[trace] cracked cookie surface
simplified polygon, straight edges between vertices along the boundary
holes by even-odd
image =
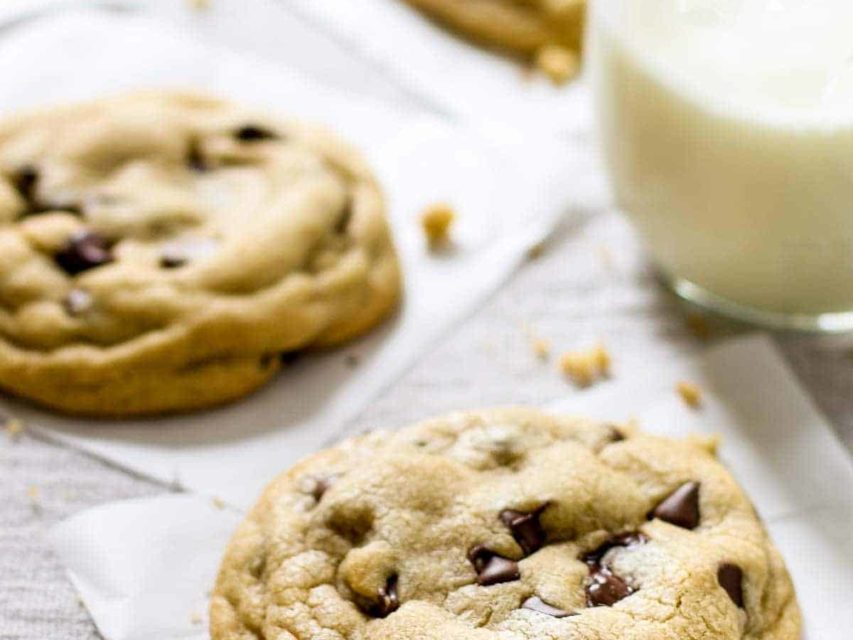
[[[273,482],[236,532],[226,552],[211,602],[212,640],[612,640],[800,640],[800,616],[792,585],[783,563],[746,496],[716,458],[714,440],[699,437],[680,440],[645,435],[632,429],[518,408],[455,414],[392,433],[374,432],[309,457]]]
[[[399,297],[399,272],[379,187],[361,156],[324,129],[284,120],[208,96],[173,92],[146,92],[24,113],[0,122],[0,388],[64,412],[116,416],[189,410],[234,400],[267,382],[281,366],[280,354],[337,344],[368,330],[390,312]]]

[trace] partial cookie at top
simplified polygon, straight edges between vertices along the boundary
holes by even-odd
[[[361,156],[325,129],[288,121],[209,96],[151,91],[25,113],[0,122],[0,389],[65,412],[118,416],[188,410],[231,401],[261,386],[280,369],[280,354],[341,343],[370,329],[393,309],[399,296],[400,277],[379,186]]]
[[[236,532],[224,556],[211,603],[212,640],[272,639],[451,640],[618,639],[623,640],[800,640],[800,614],[788,572],[748,499],[716,458],[711,440],[660,438],[588,420],[555,417],[524,408],[454,414],[393,433],[375,432],[311,456],[273,482]]]
[[[566,80],[577,72],[581,53],[587,0],[404,0],[412,5],[478,42],[529,58],[556,81]]]

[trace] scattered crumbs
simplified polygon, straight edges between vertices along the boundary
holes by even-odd
[[[191,624],[195,625],[199,625],[203,624],[203,619],[202,615],[197,612],[193,612],[190,616],[190,620]]]
[[[545,45],[537,51],[535,59],[536,66],[547,75],[555,85],[561,85],[577,75],[580,69],[580,60],[577,53],[565,47],[557,45]]]
[[[85,602],[84,601],[81,597],[77,596],[76,599],[76,601],[79,607],[82,608],[86,608]]]
[[[544,255],[546,247],[546,241],[540,241],[530,247],[527,253],[527,258],[532,261],[537,259]]]
[[[212,503],[215,508],[221,510],[225,508],[226,504],[221,498],[214,496],[212,499]]]
[[[699,387],[692,383],[683,381],[676,384],[676,389],[679,394],[685,403],[692,408],[699,408],[702,403],[702,393]]]
[[[37,513],[41,511],[41,491],[39,487],[35,485],[32,485],[27,488],[27,497],[29,498],[32,509]]]
[[[211,3],[211,0],[185,0],[191,9],[197,10],[201,10],[208,9]]]
[[[8,418],[3,420],[4,424],[4,428],[9,439],[14,442],[20,439],[20,437],[24,430],[24,426],[22,422],[14,418]]]
[[[549,359],[551,346],[549,341],[542,339],[534,339],[531,344],[534,353],[537,358],[544,361]]]
[[[532,350],[536,358],[542,361],[546,361],[550,358],[551,348],[551,344],[548,340],[541,338],[531,326],[525,322],[522,323],[522,328],[528,339]]]
[[[352,368],[356,368],[360,363],[360,357],[354,354],[349,354],[345,356],[345,363],[347,367]]]
[[[454,210],[448,204],[438,204],[428,207],[421,215],[421,224],[430,250],[435,250],[440,249],[445,246],[450,242],[450,229],[456,217]]]
[[[580,387],[586,387],[591,385],[596,381],[609,375],[611,368],[611,356],[602,343],[600,343],[589,349],[567,352],[562,355],[559,362],[559,367],[562,373],[571,379],[574,384]]]
[[[694,312],[687,315],[685,319],[686,326],[693,335],[700,339],[705,340],[709,339],[711,336],[711,328],[705,316],[699,313]]]

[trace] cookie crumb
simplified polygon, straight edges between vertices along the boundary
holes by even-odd
[[[222,499],[216,496],[214,496],[211,501],[213,505],[216,509],[222,510],[225,508],[226,504]]]
[[[24,430],[24,426],[22,422],[14,418],[9,418],[4,421],[4,428],[9,439],[9,440],[14,442],[19,440]]]
[[[194,625],[199,625],[203,624],[203,619],[202,615],[197,612],[193,612],[190,616],[190,623]]]
[[[429,207],[421,214],[421,224],[430,250],[437,250],[447,245],[450,241],[450,228],[455,220],[456,215],[453,209],[447,204],[437,204]]]
[[[204,10],[210,8],[211,0],[186,0],[189,7],[194,10]]]
[[[689,407],[696,409],[702,406],[702,393],[699,387],[692,383],[683,381],[676,384],[676,389],[683,400]]]
[[[605,244],[599,244],[597,248],[597,252],[602,265],[606,270],[613,270],[615,263],[613,254],[609,246]]]
[[[534,353],[537,358],[544,361],[549,359],[551,346],[549,341],[542,339],[534,339],[531,344]]]
[[[536,52],[535,65],[549,77],[553,84],[561,85],[577,75],[580,69],[580,60],[578,54],[566,47],[551,44],[543,46]]]
[[[546,245],[545,241],[541,241],[531,246],[527,253],[527,258],[532,261],[540,258],[545,252]]]
[[[596,381],[609,375],[611,368],[611,356],[602,343],[598,344],[589,349],[567,352],[562,355],[559,362],[559,366],[562,373],[571,379],[574,384],[580,387],[586,387],[591,385]]]
[[[702,340],[708,340],[711,336],[711,329],[706,318],[702,314],[696,313],[691,313],[686,316],[685,321],[687,327],[694,336]]]

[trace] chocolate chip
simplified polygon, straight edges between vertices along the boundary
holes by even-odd
[[[241,127],[233,133],[238,140],[246,142],[251,142],[265,140],[274,140],[280,138],[275,132],[257,125],[252,124],[248,124]]]
[[[600,606],[611,606],[630,595],[635,591],[620,577],[612,573],[610,569],[605,567],[598,567],[595,571],[591,573],[591,582],[586,586],[587,601],[587,605],[591,607]]]
[[[161,252],[159,264],[163,268],[171,269],[181,267],[194,260],[201,260],[212,256],[217,250],[219,244],[214,238],[187,238],[182,240],[170,243],[164,246]]]
[[[338,478],[337,474],[328,476],[318,477],[314,479],[315,481],[310,493],[314,497],[315,501],[319,502],[325,494],[334,484]]]
[[[522,604],[522,608],[528,609],[534,611],[557,618],[567,617],[575,614],[571,613],[548,604],[538,597],[536,596],[531,596]]]
[[[478,546],[472,549],[469,554],[469,558],[478,574],[477,583],[482,586],[486,586],[518,580],[520,575],[517,563],[512,560],[505,558],[482,546]]]
[[[93,300],[91,295],[87,290],[76,288],[70,291],[64,298],[62,303],[67,313],[72,316],[78,316],[86,312],[91,308]]]
[[[349,198],[337,220],[334,229],[337,234],[342,234],[346,231],[352,216],[352,210],[353,206],[351,197]]]
[[[105,238],[96,232],[84,230],[76,233],[71,236],[63,248],[56,253],[55,260],[60,267],[70,275],[75,275],[84,271],[110,263],[114,260],[108,243]]]
[[[724,563],[719,566],[717,574],[717,579],[719,584],[726,592],[734,604],[740,608],[744,608],[743,577],[742,569],[738,566],[730,563]]]
[[[35,195],[39,177],[39,173],[37,169],[31,165],[25,165],[18,170],[13,177],[13,183],[15,188],[30,206],[35,200]]]
[[[187,152],[186,163],[191,170],[198,172],[204,172],[209,170],[210,168],[204,155],[201,149],[199,141],[194,139],[190,141]]]
[[[614,425],[609,425],[609,431],[608,438],[611,443],[614,443],[623,441],[627,438],[622,431],[618,427]]]
[[[505,510],[500,513],[499,518],[510,530],[514,538],[526,555],[530,555],[542,547],[546,539],[546,535],[539,521],[539,516],[546,505],[532,512],[523,512],[512,510]]]
[[[160,266],[168,269],[181,267],[188,262],[186,256],[178,254],[174,252],[170,252],[167,250],[160,256]]]
[[[614,536],[592,551],[582,555],[580,559],[590,566],[600,565],[604,555],[612,549],[618,547],[629,548],[641,545],[647,543],[648,539],[644,534],[637,532],[628,532]]]
[[[398,576],[393,575],[388,578],[385,586],[379,590],[377,599],[368,609],[369,615],[379,618],[384,618],[394,611],[399,608],[399,599],[397,589]]]
[[[665,499],[651,512],[650,516],[689,530],[695,529],[700,524],[699,495],[700,483],[691,481],[683,484]]]

